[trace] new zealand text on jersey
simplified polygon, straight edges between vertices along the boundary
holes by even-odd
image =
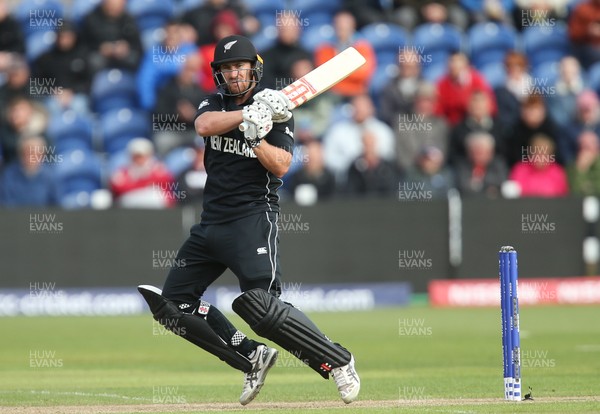
[[[211,149],[227,153],[231,153],[251,158],[256,158],[256,156],[252,149],[240,140],[228,137],[214,135],[210,137],[210,141]]]

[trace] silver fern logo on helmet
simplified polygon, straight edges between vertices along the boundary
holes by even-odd
[[[225,53],[229,50],[230,50],[232,46],[236,43],[237,43],[237,40],[232,40],[234,41],[229,42],[224,45],[224,53]]]

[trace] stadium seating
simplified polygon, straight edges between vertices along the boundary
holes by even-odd
[[[188,147],[179,147],[170,151],[164,158],[164,162],[166,167],[173,176],[176,177],[192,165],[195,157],[195,149]]]
[[[174,12],[175,16],[180,17],[186,12],[195,8],[203,4],[205,0],[175,0],[174,5]]]
[[[475,12],[484,12],[485,2],[481,0],[460,0],[460,5],[468,11],[472,13]],[[508,13],[512,12],[515,6],[515,0],[500,0],[500,4],[501,3],[504,10]]]
[[[110,154],[107,160],[106,171],[107,176],[110,177],[114,174],[122,167],[128,164],[130,160],[130,156],[127,150],[123,149],[112,154]]]
[[[263,28],[270,26],[276,26],[277,22],[278,14],[287,9],[285,0],[254,0],[245,3],[251,13],[251,14],[257,18]]]
[[[503,61],[505,54],[511,50],[517,50],[520,48],[516,31],[511,27],[493,22],[486,22],[473,25],[467,32],[470,59],[472,63],[476,68],[480,69],[487,65]]]
[[[433,83],[437,82],[447,71],[447,57],[442,61],[437,60],[430,63],[424,64],[421,69],[422,77],[426,80]]]
[[[559,78],[559,63],[556,61],[548,61],[537,65],[530,71],[531,75],[534,79],[534,85],[540,88],[553,86]]]
[[[310,26],[326,24],[331,24],[335,13],[343,7],[343,1],[339,0],[329,0],[325,1],[321,0],[292,0],[288,2],[288,8],[297,13],[297,17],[305,27]]]
[[[446,62],[449,55],[455,52],[464,50],[464,42],[463,35],[459,29],[450,24],[425,23],[416,27],[413,32],[412,45],[421,55],[430,58],[432,68]]]
[[[56,164],[55,171],[59,186],[60,198],[61,207],[70,209],[77,208],[89,207],[92,193],[102,187],[102,163],[99,157],[93,152],[77,149],[63,154],[62,162]]]
[[[524,29],[522,34],[523,50],[527,56],[532,69],[543,63],[556,62],[570,53],[571,47],[567,32],[567,25],[558,22],[553,26],[529,26]]]
[[[140,30],[143,31],[150,29],[155,29],[163,26],[174,14],[175,8],[172,0],[127,0],[127,6],[128,12],[134,17]]]
[[[97,73],[92,81],[91,92],[91,106],[94,111],[101,114],[116,108],[131,107],[138,107],[139,103],[136,79],[134,74],[118,69],[108,69]]]
[[[137,137],[150,137],[151,120],[150,120],[147,112],[139,109],[122,108],[109,111],[101,115],[99,119],[99,126],[102,137],[103,149],[110,154],[112,154],[125,149],[130,140]]]
[[[14,16],[19,23],[26,37],[40,31],[56,30],[61,25],[64,18],[64,8],[62,3],[57,0],[25,0],[18,3],[13,13]]]
[[[385,65],[397,62],[398,53],[400,49],[407,46],[409,42],[409,37],[406,31],[401,27],[395,24],[379,23],[373,23],[362,28],[360,33],[372,46],[377,57],[377,61],[378,65]]]
[[[93,151],[93,125],[91,120],[77,114],[75,111],[69,110],[56,117],[51,118],[47,131],[47,136],[56,147],[58,153],[65,153],[77,149]]]
[[[277,36],[277,28],[273,25],[265,27],[257,33],[251,38],[252,41],[259,53],[260,53],[268,49],[275,44]]]
[[[78,27],[81,27],[83,21],[88,14],[99,4],[100,4],[101,0],[89,0],[85,1],[73,1],[70,8],[67,11],[68,18]]]
[[[175,6],[172,0],[128,0],[128,11],[136,20],[140,33],[142,43],[144,50],[150,49],[155,45],[159,43],[164,32],[162,28],[168,20],[172,18],[175,14]]]
[[[506,79],[506,72],[505,67],[503,62],[493,62],[478,68],[479,72],[483,75],[492,88],[495,88],[501,86],[505,83]]]
[[[29,63],[33,63],[39,57],[53,47],[57,36],[55,30],[39,30],[30,34],[25,38],[26,58]]]
[[[587,71],[586,78],[586,87],[595,91],[600,94],[600,62],[598,62],[589,67]]]
[[[324,24],[315,26],[312,25],[304,29],[300,41],[301,45],[307,50],[313,52],[321,45],[325,43],[332,42],[335,40],[335,33],[332,24]]]
[[[379,97],[383,89],[388,83],[390,80],[396,76],[399,70],[397,64],[391,63],[387,63],[389,64],[378,65],[370,82],[369,87],[369,92],[373,99],[376,106],[378,106],[379,101]]]

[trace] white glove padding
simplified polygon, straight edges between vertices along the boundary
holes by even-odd
[[[252,147],[256,146],[272,129],[273,123],[270,110],[264,104],[257,102],[254,103],[243,108],[242,115],[247,127],[244,133],[246,140],[250,143]]]
[[[262,103],[268,107],[271,113],[273,122],[279,123],[288,121],[292,116],[292,114],[288,108],[292,105],[288,98],[282,92],[271,89],[264,89],[254,95],[254,101]]]

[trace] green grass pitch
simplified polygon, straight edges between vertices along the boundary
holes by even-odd
[[[131,413],[142,412],[165,413],[235,412],[246,411],[266,413],[368,413],[391,412],[414,413],[600,413],[600,307],[521,307],[522,366],[524,394],[532,387],[534,400],[514,403],[503,401],[502,362],[499,309],[432,309],[425,305],[364,312],[310,314],[327,335],[346,346],[354,353],[362,384],[359,401],[347,406],[339,399],[334,382],[324,380],[283,350],[257,399],[245,408],[236,403],[242,388],[242,374],[155,324],[150,315],[131,317],[86,317],[0,318],[2,337],[0,345],[0,413]],[[252,333],[238,317],[230,316],[241,330]]]

